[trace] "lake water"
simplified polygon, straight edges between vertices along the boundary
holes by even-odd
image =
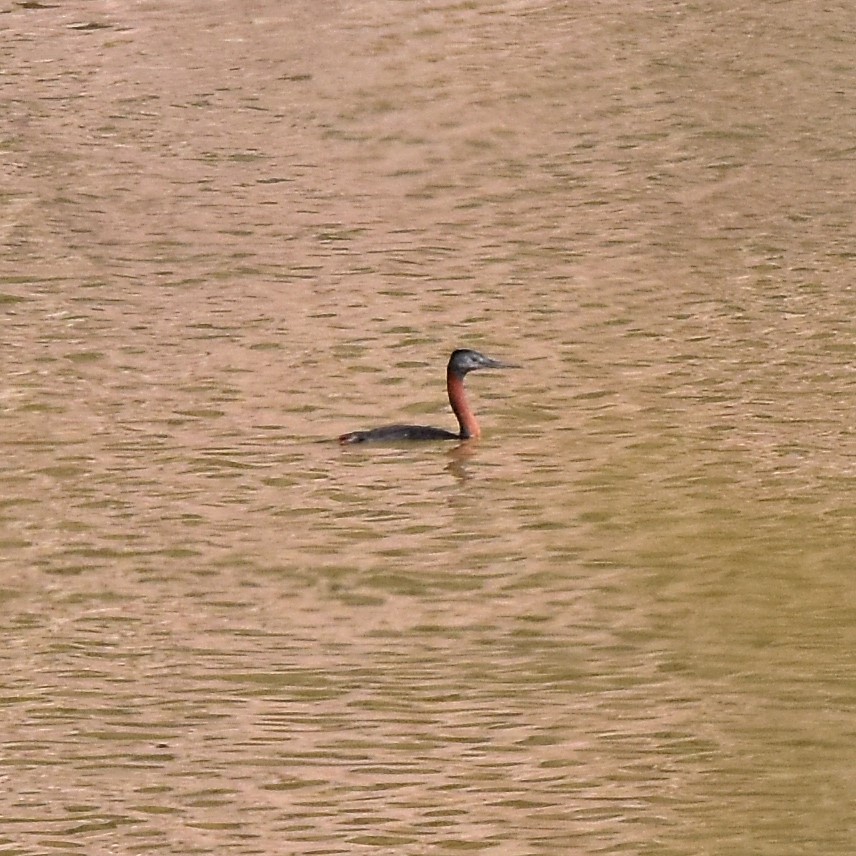
[[[856,405],[856,220],[856,12],[850,0],[823,4],[481,1],[0,2],[4,59],[0,83],[2,386],[0,390],[0,853],[171,854],[721,854],[850,856],[856,849]],[[469,345],[523,367],[467,378],[485,435],[475,443],[341,448],[340,432],[402,420],[453,428],[442,377],[450,350]]]

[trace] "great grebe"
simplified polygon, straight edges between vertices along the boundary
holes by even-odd
[[[364,431],[357,431],[344,434],[339,437],[339,443],[346,444],[369,442],[398,441],[465,440],[479,438],[481,433],[479,425],[465,392],[464,379],[469,372],[481,369],[517,368],[514,364],[501,362],[469,349],[457,349],[452,353],[448,363],[446,376],[449,400],[459,424],[459,433],[454,433],[443,429],[427,426],[394,424]]]

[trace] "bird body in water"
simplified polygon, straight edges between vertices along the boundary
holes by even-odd
[[[500,362],[471,349],[457,349],[452,353],[447,366],[447,390],[451,406],[459,425],[459,433],[429,426],[405,425],[395,424],[369,430],[346,433],[339,437],[339,443],[346,444],[369,442],[423,441],[440,440],[466,440],[478,438],[481,433],[478,422],[468,400],[464,386],[464,378],[471,371],[480,369],[515,368],[513,364]]]

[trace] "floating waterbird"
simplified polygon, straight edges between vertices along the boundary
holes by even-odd
[[[447,366],[447,389],[450,403],[459,425],[459,432],[455,433],[442,429],[429,426],[407,425],[396,424],[363,431],[357,431],[344,434],[339,437],[339,443],[346,444],[369,442],[452,440],[465,440],[477,438],[481,435],[480,427],[466,395],[463,378],[471,371],[483,369],[517,368],[514,364],[500,362],[471,349],[457,349],[452,353]]]

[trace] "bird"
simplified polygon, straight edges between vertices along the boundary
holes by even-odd
[[[445,440],[464,441],[478,438],[481,434],[480,427],[466,395],[464,379],[469,372],[482,369],[518,368],[519,366],[497,360],[471,349],[461,348],[453,351],[448,362],[446,374],[448,398],[459,425],[458,433],[430,426],[396,424],[342,434],[338,439],[342,445],[370,442],[426,441]]]

